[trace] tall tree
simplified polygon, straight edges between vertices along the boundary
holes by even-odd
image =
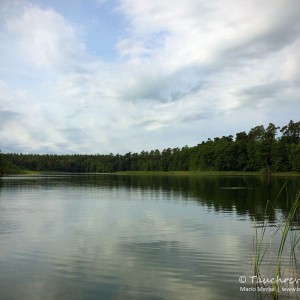
[[[285,126],[284,125],[280,131],[282,132],[282,140],[283,140],[287,143],[291,144],[293,143],[295,144],[300,142],[300,121],[295,123],[291,120],[290,120],[289,124]]]

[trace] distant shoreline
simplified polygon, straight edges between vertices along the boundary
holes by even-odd
[[[260,176],[283,177],[300,177],[300,172],[275,172],[270,174],[263,172],[253,172],[231,171],[164,171],[122,171],[106,173],[96,172],[86,173],[88,172],[76,172],[42,171],[35,171],[21,170],[17,173],[8,173],[3,176],[19,176],[50,175],[111,175],[144,176]]]
[[[183,176],[269,176],[267,175],[279,177],[281,176],[284,177],[300,177],[300,173],[298,172],[283,172],[269,173],[271,174],[260,172],[252,172],[230,171],[165,171],[167,172],[159,171],[120,171],[118,172],[111,173],[109,174],[122,175],[133,175],[137,176],[142,175],[144,176],[149,175],[157,175],[164,176],[162,175]]]

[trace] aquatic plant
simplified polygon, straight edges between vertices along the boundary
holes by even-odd
[[[273,226],[276,230],[270,234],[269,242],[266,242],[266,231],[269,227],[267,219],[267,212],[269,208],[275,210],[270,201],[268,201],[265,209],[265,215],[263,223],[259,224],[255,219],[254,222],[255,234],[253,240],[254,257],[252,262],[254,266],[254,275],[258,278],[262,278],[262,268],[265,272],[267,267],[269,267],[272,279],[272,283],[270,296],[274,299],[279,299],[281,284],[294,284],[294,287],[298,287],[298,268],[296,248],[300,240],[299,226],[295,224],[295,219],[299,210],[300,202],[300,189],[291,204],[291,206],[286,217],[277,224]],[[287,266],[283,264],[284,255],[288,255],[289,259],[289,265]],[[261,280],[256,284],[260,287],[265,287],[265,281]],[[285,183],[277,197],[276,201],[279,197],[279,196],[286,188],[287,183]],[[279,246],[274,248],[274,240],[279,240]],[[296,280],[283,281],[282,278],[292,278]],[[268,262],[267,259],[267,253],[269,253]],[[288,196],[287,198],[287,205],[288,203]]]

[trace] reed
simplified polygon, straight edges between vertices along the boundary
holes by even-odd
[[[260,271],[260,267],[268,250],[268,246],[267,248],[264,242],[267,225],[267,222],[264,218],[262,226],[261,224],[260,226],[255,218],[254,220],[255,236],[253,240],[254,254],[254,261],[253,259],[254,265],[254,275],[258,277],[262,276],[261,275]],[[265,215],[267,214],[266,213],[269,201],[268,200],[265,211]]]
[[[294,199],[285,219],[275,226],[275,232],[271,233],[269,242],[266,242],[266,231],[268,227],[267,216],[267,210],[271,208],[271,209],[275,210],[270,201],[267,202],[263,223],[259,227],[256,220],[254,220],[255,234],[253,239],[254,257],[253,261],[254,269],[254,275],[260,278],[262,277],[262,265],[265,272],[266,266],[272,268],[271,270],[272,278],[280,278],[282,276],[294,278],[298,278],[298,268],[296,248],[300,240],[299,228],[294,227],[295,218],[300,206],[300,189]],[[272,290],[271,295],[273,299],[279,299],[279,294],[281,281],[275,280],[272,284]],[[290,264],[283,269],[283,254],[288,254],[290,259]],[[274,238],[279,238],[279,245],[277,249],[272,248]],[[270,259],[268,264],[266,261],[266,253],[270,250]],[[286,187],[286,182],[278,195],[276,201]],[[264,283],[260,283],[259,286],[265,286]],[[273,260],[275,264],[273,267]],[[281,235],[277,237],[279,233]]]

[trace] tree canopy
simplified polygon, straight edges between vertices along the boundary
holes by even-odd
[[[133,153],[129,152],[123,155],[117,154],[97,155],[54,155],[46,154],[42,155],[34,154],[17,154],[13,153],[1,154],[0,167],[1,174],[4,172],[4,161],[8,161],[22,170],[43,171],[76,172],[101,172],[132,171],[204,171],[208,170],[225,171],[261,171],[284,172],[289,171],[300,172],[300,122],[294,122],[291,120],[289,124],[280,128],[271,123],[265,128],[262,124],[253,128],[247,133],[245,131],[236,133],[235,138],[231,135],[219,137],[202,142],[196,146],[159,150],[143,151],[140,153]]]

